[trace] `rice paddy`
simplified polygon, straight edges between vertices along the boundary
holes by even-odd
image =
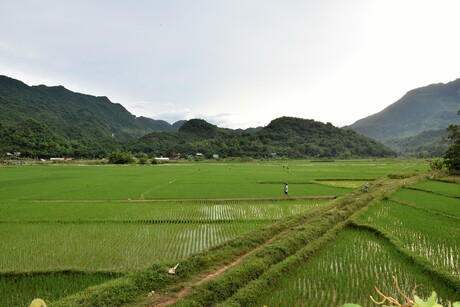
[[[428,191],[408,189],[401,189],[392,195],[392,199],[414,206],[418,208],[429,210],[436,212],[443,213],[450,216],[460,218],[460,198],[449,196],[437,194]]]
[[[457,197],[460,185],[451,183],[426,180],[398,190],[390,196],[390,200],[384,200],[371,206],[355,218],[356,223],[366,225],[370,228],[347,228],[339,233],[336,240],[327,247],[276,282],[276,287],[261,296],[255,305],[280,306],[340,306],[347,302],[357,303],[363,306],[375,306],[368,295],[378,298],[374,285],[387,295],[404,300],[397,291],[392,278],[396,277],[403,292],[409,294],[417,284],[417,296],[428,298],[435,289],[440,302],[447,306],[448,302],[460,299],[460,239],[459,199]],[[414,261],[413,254],[424,259],[422,265],[416,264],[418,260]],[[424,266],[425,260],[430,266],[428,272]],[[394,246],[395,242],[400,242],[401,246]],[[376,229],[377,233],[371,230]]]
[[[454,291],[431,279],[419,270],[415,269],[411,263],[394,250],[389,242],[369,232],[355,229],[346,229],[338,235],[336,240],[312,258],[306,261],[279,281],[277,289],[264,294],[254,306],[315,306],[336,307],[351,302],[366,306],[376,306],[371,300],[370,295],[379,298],[374,288],[375,285],[384,293],[396,298],[401,298],[394,286],[392,276],[396,276],[402,290],[406,293],[410,293],[415,285],[424,285],[416,292],[422,297],[429,296],[434,288],[444,302],[449,298],[454,296]]]
[[[385,201],[373,207],[360,217],[358,221],[389,233],[401,241],[403,245],[403,247],[425,258],[429,261],[436,267],[440,267],[446,270],[455,276],[460,276],[460,233],[458,230],[460,226],[460,220],[438,215],[392,201]]]
[[[314,214],[329,206],[333,198],[359,191],[364,184],[393,173],[417,174],[428,168],[422,161],[382,161],[344,161],[320,163],[305,161],[292,161],[237,163],[181,163],[156,166],[56,166],[0,167],[0,281],[0,305],[25,305],[32,296],[43,294],[51,302],[95,284],[166,261],[175,261],[213,247],[224,246],[227,241],[253,232],[293,216]],[[415,267],[387,239],[360,229],[346,228],[334,241],[299,268],[284,277],[279,291],[272,291],[262,303],[272,306],[283,305],[283,300],[290,296],[292,305],[317,306],[335,306],[347,301],[369,306],[368,295],[373,294],[373,285],[384,287],[391,285],[391,275],[397,275],[404,289],[412,288],[414,283],[424,283],[430,293],[433,286],[443,299],[458,296],[441,282],[434,283],[424,271]],[[398,238],[406,250],[425,258],[431,265],[459,278],[459,245],[458,184],[438,181],[424,181],[399,190],[388,199],[370,207],[359,216],[356,221]],[[50,293],[49,288],[57,289],[69,282],[66,277],[78,286]],[[283,182],[289,182],[290,199],[283,195]],[[13,293],[8,287],[16,283],[20,290]],[[31,286],[27,283],[50,285],[42,287]]]
[[[73,272],[53,272],[49,273],[19,274],[0,275],[0,302],[2,306],[29,306],[32,299],[38,296],[46,298],[47,302],[54,301],[73,293],[81,291],[87,288],[110,280],[119,277],[121,274],[113,273],[95,273]]]

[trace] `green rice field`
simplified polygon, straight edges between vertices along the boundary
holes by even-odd
[[[369,295],[373,295],[377,300],[381,299],[373,287],[377,286],[383,293],[403,301],[393,282],[393,275],[397,278],[399,286],[404,293],[409,294],[418,284],[417,295],[428,298],[435,289],[440,302],[447,306],[448,302],[460,299],[460,220],[458,215],[460,211],[460,200],[457,196],[460,185],[454,183],[426,180],[398,190],[389,197],[393,200],[383,200],[371,206],[353,219],[358,223],[367,227],[347,227],[337,235],[337,239],[311,258],[291,270],[278,281],[274,282],[275,286],[257,300],[253,306],[340,306],[345,303],[358,303],[363,306],[377,306],[370,300]],[[428,262],[428,268],[423,265]]]
[[[453,197],[460,198],[460,190],[457,183],[451,182],[440,181],[432,180],[428,180],[417,183],[411,186],[412,189],[415,189],[439,194]]]
[[[432,289],[436,289],[440,297],[447,298],[454,296],[455,292],[447,288],[441,283],[432,280],[422,272],[414,268],[408,260],[403,258],[387,241],[370,232],[353,229],[346,229],[340,233],[335,241],[312,258],[306,261],[289,274],[282,277],[276,290],[264,294],[254,306],[320,306],[331,307],[340,306],[348,302],[358,303],[363,306],[377,306],[370,300],[370,294],[375,298],[380,298],[374,288],[376,286],[385,293],[393,297],[402,299],[393,285],[392,276],[397,276],[401,289],[406,293],[410,293],[416,284],[424,284],[418,292],[420,296],[426,296],[431,294]]]
[[[426,170],[427,166],[419,161],[406,161],[403,165],[400,161],[383,160],[379,161],[344,161],[325,163],[313,163],[306,161],[291,161],[272,163],[174,163],[155,166],[67,166],[63,165],[45,166],[0,167],[0,200],[18,201],[22,200],[33,201],[43,200],[47,201],[66,200],[109,200],[180,199],[272,197],[282,196],[282,183],[289,182],[292,196],[318,196],[339,195],[348,193],[352,188],[343,187],[343,180],[353,181],[371,181],[392,172],[404,171],[411,172]],[[341,180],[342,184],[330,184],[334,180]]]
[[[421,190],[405,189],[401,189],[392,195],[392,199],[410,205],[414,206],[418,208],[429,210],[436,212],[443,213],[452,217],[460,218],[460,198],[438,194],[426,191]],[[458,183],[457,186],[458,189]]]
[[[373,207],[360,217],[359,221],[377,228],[389,233],[401,241],[403,245],[403,247],[423,257],[432,263],[436,267],[442,268],[455,276],[460,276],[460,230],[460,219],[443,216],[435,215],[429,212],[401,204],[396,202],[384,201]]]
[[[138,270],[144,270],[157,263],[179,262],[186,257],[224,245],[229,241],[269,227],[275,223],[299,216],[317,215],[328,210],[337,198],[362,192],[362,185],[371,183],[371,192],[379,188],[373,182],[392,174],[415,176],[427,171],[427,164],[419,160],[374,160],[321,162],[280,160],[242,163],[192,163],[186,162],[141,166],[86,166],[82,165],[10,166],[0,167],[0,302],[0,306],[26,306],[36,295],[51,303],[93,285],[100,284]],[[281,306],[285,297],[292,297],[292,305],[315,306],[333,306],[348,301],[369,306],[368,294],[374,294],[372,286],[381,284],[384,289],[391,283],[391,275],[397,275],[405,289],[422,282],[430,289],[435,288],[442,297],[456,297],[456,292],[439,281],[430,281],[430,277],[393,246],[391,240],[358,227],[341,230],[337,238],[300,267],[283,277],[280,287],[259,301],[270,306]],[[459,201],[458,183],[425,180],[398,190],[385,200],[370,206],[354,219],[358,223],[398,238],[404,249],[424,258],[434,267],[447,272],[454,278],[459,278],[460,237]],[[289,198],[283,194],[284,182],[289,183]]]

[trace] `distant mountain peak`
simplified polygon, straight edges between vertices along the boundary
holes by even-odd
[[[82,155],[88,152],[106,152],[115,147],[121,142],[132,140],[153,131],[173,131],[174,129],[169,123],[146,118],[137,117],[125,109],[121,104],[111,102],[107,96],[93,96],[74,92],[61,85],[49,87],[45,85],[29,86],[21,81],[5,76],[0,76],[0,120],[2,132],[11,136],[5,139],[0,139],[0,148],[5,145],[4,149],[10,151],[17,147],[21,147],[21,140],[31,139],[29,143],[29,152],[33,154],[39,151],[49,154],[56,153],[59,147],[64,152]],[[41,128],[30,131],[28,123],[34,121]],[[42,149],[51,145],[52,149]],[[14,128],[21,126],[21,130]]]
[[[448,128],[449,124],[459,124],[460,120],[456,114],[460,107],[460,78],[450,82],[433,84],[408,91],[403,97],[380,112],[359,120],[345,128],[350,128],[358,132],[376,139],[382,141],[393,139],[401,139],[417,135],[423,132]]]
[[[186,121],[179,121],[171,125],[165,121],[134,116],[120,104],[111,102],[106,96],[99,97],[73,92],[61,86],[29,86],[17,80],[0,76],[0,151],[21,151],[27,156],[95,156],[104,157],[114,149],[122,148],[135,153],[143,152],[152,155],[166,155],[179,152],[185,156],[194,156],[198,151],[211,158],[217,154],[222,157],[248,157],[261,158],[276,155],[290,158],[323,157],[376,157],[391,156],[395,153],[375,141],[351,131],[337,128],[329,123],[325,124],[317,121],[292,117],[281,117],[273,120],[267,127],[248,130],[235,130],[218,127],[202,119],[197,118]]]

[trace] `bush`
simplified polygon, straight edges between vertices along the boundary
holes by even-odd
[[[449,171],[460,171],[460,142],[449,147],[444,156],[444,162]]]
[[[147,154],[146,154],[142,152],[140,153],[139,153],[137,157],[139,165],[140,164],[147,164],[148,162],[148,158]]]
[[[445,170],[446,166],[445,161],[443,158],[436,158],[428,161],[431,170],[436,170],[441,171]]]
[[[109,156],[109,163],[114,164],[128,164],[133,162],[134,160],[131,153],[129,152],[122,152],[119,150],[114,150]]]

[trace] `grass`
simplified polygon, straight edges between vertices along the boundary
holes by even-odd
[[[45,300],[46,302],[55,301],[66,296],[76,293],[94,285],[100,284],[109,280],[120,277],[120,274],[112,273],[91,273],[67,271],[67,272],[31,273],[0,275],[0,297],[2,306],[28,306],[33,298],[39,297]]]
[[[157,166],[23,166],[0,167],[0,200],[16,201],[21,200],[126,200],[174,198],[220,198],[243,197],[279,197],[283,195],[283,182],[301,183],[290,186],[291,196],[326,195],[344,195],[353,189],[313,184],[316,179],[359,179],[372,180],[383,176],[390,171],[395,172],[402,169],[427,169],[426,165],[420,161],[404,162],[389,160],[377,160],[375,161],[342,161],[330,163],[311,163],[307,161],[292,161],[244,163],[174,163]],[[278,185],[258,184],[265,181],[278,182]]]
[[[201,305],[206,306],[214,305],[225,306],[253,306],[262,291],[273,290],[278,279],[295,266],[309,258],[334,238],[335,234],[341,229],[349,216],[358,210],[368,205],[373,199],[382,197],[382,193],[375,189],[368,193],[357,191],[334,201],[336,207],[317,218],[306,223],[290,231],[275,241],[263,247],[253,255],[249,256],[243,263],[236,268],[231,268],[220,277],[196,288],[185,298],[176,302],[177,306]],[[389,192],[393,190],[401,183],[386,180],[375,183]]]
[[[80,224],[40,223],[28,224],[24,223],[0,224],[0,232],[4,235],[0,247],[3,251],[0,255],[0,272],[11,272],[62,270],[74,269],[90,271],[102,270],[107,271],[124,271],[145,268],[156,262],[181,258],[229,240],[238,236],[268,225],[274,221],[260,221],[245,222],[239,221],[213,223],[190,223],[128,224],[110,223]]]
[[[415,173],[428,167],[420,161],[377,160],[373,161],[344,161],[317,163],[306,161],[278,161],[239,163],[174,163],[156,166],[19,166],[0,167],[0,232],[3,238],[0,247],[5,253],[0,254],[0,276],[25,273],[29,275],[60,271],[115,272],[157,267],[155,263],[170,264],[182,257],[183,270],[190,259],[201,259],[193,272],[202,272],[226,261],[234,255],[240,255],[254,244],[293,227],[292,219],[310,220],[331,206],[329,201],[313,200],[283,200],[283,182],[289,182],[291,196],[338,196],[348,194],[363,183],[384,176],[389,172]],[[87,290],[71,298],[61,300],[63,307],[69,302],[105,301],[115,303],[129,301],[140,291],[139,278],[133,283],[132,277],[124,277]],[[221,201],[216,198],[277,198],[272,201]],[[270,228],[279,219],[284,228]],[[199,251],[207,255],[205,259],[217,259],[204,261]],[[201,201],[191,201],[198,198],[208,199]]]
[[[360,223],[371,226],[389,233],[400,241],[404,248],[424,258],[428,261],[435,267],[439,267],[449,273],[453,276],[460,277],[460,268],[458,264],[460,263],[460,232],[454,231],[460,227],[460,220],[438,215],[393,201],[383,201],[371,207],[356,220]]]
[[[428,180],[415,184],[410,186],[412,187],[410,188],[432,192],[446,195],[447,196],[460,198],[460,188],[459,183],[448,182],[444,181]]]
[[[181,258],[226,241],[240,235],[268,225],[276,220],[303,213],[314,212],[328,203],[324,200],[283,200],[278,202],[270,201],[247,202],[243,201],[219,202],[171,202],[123,203],[115,202],[89,203],[85,202],[55,203],[12,203],[0,206],[2,215],[7,220],[0,224],[0,231],[4,236],[0,246],[4,251],[0,256],[0,272],[10,272],[60,270],[74,269],[93,271],[98,270],[117,271],[144,268],[156,262]]]
[[[181,260],[175,276],[168,276],[165,269],[177,263],[174,261],[170,261],[153,265],[147,269],[136,272],[118,280],[100,285],[86,290],[82,293],[70,296],[55,303],[53,306],[70,306],[82,304],[102,306],[111,304],[116,306],[131,302],[135,306],[139,306],[144,303],[132,299],[136,296],[146,299],[145,293],[154,290],[157,292],[167,289],[172,289],[167,291],[178,291],[185,284],[208,272],[212,272],[217,268],[230,262],[258,246],[267,240],[288,230],[296,227],[300,224],[307,222],[321,215],[332,207],[332,205],[326,205],[318,211],[306,214],[299,214],[274,223],[266,227],[228,241],[223,244],[213,247],[200,253],[191,255]]]
[[[443,213],[455,217],[460,218],[460,198],[456,198],[425,191],[421,190],[405,189],[401,189],[394,193],[391,198],[423,209],[430,210]],[[460,185],[458,183],[456,187],[460,189]]]
[[[420,297],[428,297],[435,288],[443,303],[455,296],[455,291],[446,287],[441,283],[431,279],[422,270],[415,268],[409,259],[402,257],[387,240],[370,232],[348,228],[338,234],[337,239],[305,262],[298,265],[289,273],[282,276],[276,289],[261,294],[259,300],[253,305],[258,306],[266,305],[271,306],[340,306],[348,302],[358,303],[362,306],[376,306],[370,299],[368,295],[378,296],[374,289],[374,285],[390,296],[400,297],[393,286],[392,276],[396,276],[403,291],[409,294],[416,284],[421,286],[417,292]]]
[[[115,221],[138,222],[142,223],[160,221],[166,222],[190,220],[208,221],[217,220],[275,220],[317,208],[328,201],[319,199],[307,200],[282,200],[267,201],[193,201],[179,202],[175,201],[165,202],[104,201],[90,202],[79,201],[35,202],[8,202],[0,203],[0,222],[48,222],[52,221],[61,222],[102,222]]]

